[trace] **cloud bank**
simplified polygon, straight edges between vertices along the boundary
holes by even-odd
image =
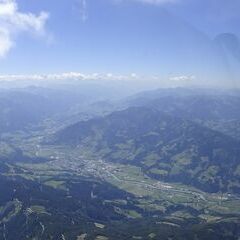
[[[26,81],[30,80],[43,81],[54,81],[75,80],[80,80],[84,81],[93,80],[108,80],[115,81],[134,80],[138,80],[142,79],[142,76],[139,76],[135,73],[124,75],[108,73],[96,73],[86,74],[78,72],[65,72],[67,73],[53,74],[43,74],[23,75],[0,75],[0,81]]]
[[[187,76],[189,75],[182,75],[178,76],[170,77],[169,81],[170,79],[170,81],[179,82],[191,82],[195,80],[196,78],[197,77],[193,75]]]
[[[196,77],[192,75],[186,76],[185,75],[168,77],[164,77],[160,75],[139,75],[135,73],[125,74],[101,73],[92,73],[88,74],[77,72],[64,72],[66,73],[50,74],[16,75],[0,75],[0,83],[2,82],[15,84],[28,83],[31,85],[52,84],[56,83],[57,84],[65,83],[84,82],[84,81],[88,82],[111,83],[131,83],[137,86],[142,84],[148,86],[156,88],[157,87],[174,87],[190,85],[194,85]]]
[[[23,32],[27,32],[31,34],[34,34],[38,36],[46,36],[46,32],[45,28],[46,22],[50,15],[46,12],[40,12],[38,16],[32,13],[24,13],[19,11],[18,6],[16,0],[0,0],[0,58],[5,57],[10,50],[15,44],[16,36]]]

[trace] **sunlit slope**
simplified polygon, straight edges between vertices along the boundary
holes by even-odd
[[[206,191],[212,192],[221,191],[239,192],[239,167],[240,145],[238,141],[221,133],[210,129],[192,121],[143,107],[133,107],[123,111],[115,112],[105,117],[77,123],[59,132],[55,137],[55,143],[65,144],[80,148],[84,151],[88,150],[93,153],[109,161],[118,162],[140,166],[149,175],[156,178],[169,181],[179,182],[195,186]]]

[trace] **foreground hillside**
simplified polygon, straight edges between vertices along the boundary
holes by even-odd
[[[168,240],[169,239],[185,240],[198,239],[212,239],[216,240],[235,239],[239,235],[240,223],[239,215],[235,213],[223,213],[215,212],[212,217],[210,213],[211,209],[203,211],[198,211],[189,205],[180,204],[176,205],[155,200],[152,204],[149,197],[138,197],[138,196],[115,187],[111,184],[92,178],[81,177],[77,175],[73,174],[69,171],[67,175],[64,172],[51,170],[52,172],[44,170],[33,171],[35,164],[31,165],[31,170],[27,169],[27,165],[18,166],[12,163],[0,163],[0,190],[3,195],[0,200],[0,239],[4,240],[57,239],[66,239],[77,240],[81,239],[90,240],[158,239]],[[165,212],[160,206],[165,206]],[[229,199],[231,205],[237,201],[231,202]]]

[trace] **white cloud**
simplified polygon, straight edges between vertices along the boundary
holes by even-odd
[[[9,50],[10,50],[13,45],[13,43],[10,37],[10,36],[9,32],[5,29],[1,27],[0,28],[0,57],[2,57],[6,55]]]
[[[0,57],[4,57],[15,44],[15,40],[17,35],[22,32],[26,32],[40,36],[46,36],[45,24],[49,16],[49,14],[45,12],[40,12],[40,14],[36,15],[32,13],[24,13],[19,11],[18,6],[16,0],[0,0]]]
[[[128,2],[126,1],[131,2],[139,2],[149,4],[156,5],[160,5],[167,4],[176,3],[180,1],[181,0],[110,0],[116,2],[116,3],[120,3],[125,1]]]
[[[75,15],[76,16],[81,18],[82,22],[85,22],[88,18],[88,5],[87,1],[89,0],[74,0],[72,7],[73,12]]]
[[[144,2],[142,3],[152,4],[159,5],[169,3],[174,3],[178,1],[179,0],[133,0],[135,1]]]
[[[193,75],[188,76],[186,75],[180,75],[182,76],[178,76],[170,77],[170,81],[179,82],[187,82],[195,80],[197,78]]]
[[[86,21],[88,17],[87,8],[87,0],[79,0],[80,8],[80,13],[82,20],[82,21]]]
[[[23,75],[0,75],[0,81],[29,81],[35,81],[33,80],[40,81],[51,81],[78,80],[83,80],[81,81],[90,80],[103,80],[120,81],[139,80],[144,78],[134,73],[124,75],[108,73],[95,73],[87,74],[76,72],[66,72],[68,73],[52,74],[43,74]]]
[[[84,81],[101,82],[120,82],[125,83],[123,82],[131,83],[139,85],[144,84],[149,86],[158,87],[174,87],[190,85],[194,85],[196,77],[192,75],[184,75],[172,77],[168,78],[169,77],[164,77],[160,75],[142,75],[134,73],[126,74],[102,73],[91,73],[87,74],[78,72],[65,72],[67,73],[47,74],[43,74],[21,75],[0,75],[0,82],[8,82],[13,84],[20,83],[33,85],[37,85],[53,83],[63,83]]]

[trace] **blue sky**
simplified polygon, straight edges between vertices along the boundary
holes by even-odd
[[[88,74],[95,73],[130,74],[146,76],[160,76],[165,79],[179,80],[204,81],[206,82],[210,80],[215,82],[228,81],[235,83],[240,75],[240,46],[238,40],[240,33],[239,23],[240,19],[240,1],[234,0],[103,0],[0,0],[0,75],[23,74],[57,74],[71,72],[79,72]]]

